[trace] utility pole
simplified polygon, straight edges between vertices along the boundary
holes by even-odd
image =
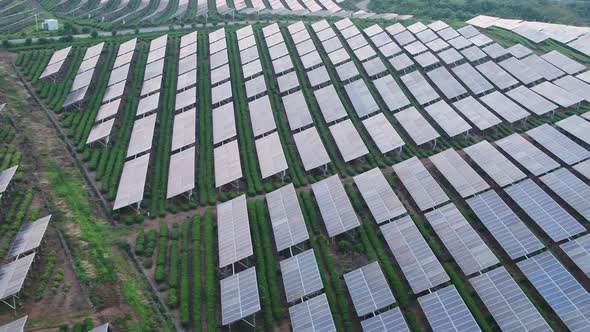
[[[36,32],[38,32],[38,15],[39,14],[35,13],[35,18]]]

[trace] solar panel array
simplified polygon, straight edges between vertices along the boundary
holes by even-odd
[[[252,255],[253,253],[248,214],[245,194],[229,201],[217,205],[217,228],[219,251],[219,267],[222,268],[237,262]]]
[[[395,303],[395,299],[391,291],[378,262],[374,262],[344,274],[343,276],[358,316],[361,317],[371,313]]]
[[[329,304],[325,294],[321,294],[313,298],[293,306],[289,308],[289,312],[291,323],[292,331],[335,332],[336,330]]]
[[[422,145],[433,141],[440,137],[438,133],[419,112],[412,106],[394,114],[395,118],[400,124],[412,139],[416,145]]]
[[[362,328],[364,332],[396,331],[403,332],[410,331],[399,308],[394,308],[389,310],[375,316],[367,319],[361,322]]]
[[[535,183],[530,179],[526,180],[506,188],[506,192],[551,239],[556,242],[563,240],[586,231],[586,229],[544,191]]]
[[[509,274],[503,266],[496,269],[470,279],[469,281],[492,315],[499,326],[504,331],[510,330],[545,331],[553,331],[519,286]]]
[[[52,55],[45,68],[39,77],[39,79],[43,79],[43,78],[52,76],[56,74],[60,71],[68,56],[71,49],[71,46],[64,48],[54,52]]]
[[[141,202],[143,198],[145,184],[147,177],[147,172],[149,164],[149,160],[150,154],[148,153],[128,161],[124,163],[113,209],[114,211],[124,207]]]
[[[7,190],[11,183],[14,177],[19,166],[17,165],[12,167],[11,167],[2,171],[0,171],[0,195],[3,194]]]
[[[380,168],[375,168],[361,174],[354,176],[354,181],[359,190],[373,217],[377,223],[382,223],[400,216],[406,214],[407,211],[381,172]]]
[[[433,331],[481,331],[475,320],[457,291],[454,285],[451,285],[424,296],[418,298],[418,301]]]
[[[323,289],[322,281],[313,249],[309,249],[301,253],[281,261],[280,264],[282,277],[286,295],[287,302],[292,302],[296,300],[301,299],[309,295],[317,292]]]
[[[397,175],[410,195],[416,203],[420,211],[425,211],[449,201],[448,197],[446,194],[417,157],[413,157],[402,162],[398,163],[393,166],[393,170]]]
[[[445,101],[441,100],[424,108],[430,116],[444,131],[448,136],[452,138],[458,135],[466,133],[473,128],[462,118],[462,117],[458,115],[456,111],[449,106]]]
[[[484,130],[493,127],[502,122],[499,118],[482,105],[478,100],[470,96],[453,103],[453,106],[463,115],[474,125],[480,130]]]
[[[351,120],[346,120],[330,126],[329,129],[344,161],[347,162],[363,156],[369,153],[369,152],[366,146]]]
[[[82,102],[85,97],[91,83],[92,78],[94,74],[94,70],[97,64],[103,48],[104,42],[87,48],[84,57],[72,84],[71,88],[65,100],[62,105],[62,108],[66,108],[75,104]]]
[[[499,263],[499,261],[493,253],[453,203],[450,203],[425,214],[426,218],[436,233],[455,260],[465,275],[470,275],[483,270]]]
[[[590,276],[590,233],[580,237],[562,244],[560,246],[561,248],[570,258],[586,276]]]
[[[38,248],[39,247],[47,229],[51,216],[49,215],[33,222],[24,224],[14,238],[7,254],[7,258],[19,257]]]
[[[590,221],[590,187],[586,183],[566,169],[564,167],[543,176],[539,179],[577,212],[587,220]]]
[[[550,306],[571,331],[582,331],[590,328],[590,311],[587,309],[590,302],[590,295],[553,255],[548,251],[517,263],[517,265],[522,271],[527,278]]]
[[[237,140],[233,140],[228,143],[222,145],[214,149],[214,163],[215,183],[215,187],[218,188],[242,178],[242,173],[239,149]]]
[[[312,189],[323,220],[330,238],[340,234],[355,228],[360,225],[359,220],[337,174],[312,184]]]
[[[520,180],[527,176],[521,171],[487,141],[483,141],[473,145],[472,145],[464,149],[465,153],[491,178],[500,186],[503,187]]]
[[[23,286],[36,254],[32,252],[32,254],[25,256],[3,265],[0,268],[0,299],[3,300],[16,295],[20,292]]]
[[[521,220],[498,195],[495,191],[490,190],[471,198],[466,201],[471,209],[504,250],[513,260],[530,254],[543,248],[543,245]]]
[[[296,245],[308,239],[309,237],[303,216],[293,184],[289,184],[278,189],[266,194],[266,198],[277,251],[280,251]]]
[[[530,142],[520,135],[516,133],[513,134],[495,142],[497,146],[505,152],[518,163],[534,175],[537,176],[541,175],[559,167],[559,163],[558,163]]]
[[[574,137],[587,144],[590,144],[590,122],[581,117],[576,115],[571,116],[557,122],[556,125]]]
[[[245,318],[258,312],[261,308],[258,290],[256,271],[256,267],[252,267],[243,271],[221,280],[220,285],[222,324],[227,325]]]
[[[442,284],[450,280],[447,274],[410,217],[406,216],[381,226],[380,229],[388,245],[415,295]]]
[[[1,326],[0,327],[0,332],[23,332],[28,318],[28,314],[27,316],[23,316],[22,318],[15,320]]]
[[[544,148],[568,165],[572,165],[586,159],[590,158],[590,152],[576,143],[553,127],[547,124],[545,124],[525,132],[529,136]]]
[[[458,193],[462,198],[466,198],[488,189],[491,187],[485,181],[455,150],[451,148],[430,157],[430,160],[438,170]]]

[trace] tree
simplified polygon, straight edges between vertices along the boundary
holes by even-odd
[[[117,31],[113,29],[111,32],[111,34],[114,38],[117,34]]]
[[[91,33],[91,37],[95,39],[98,37],[98,32],[95,30],[94,29]]]
[[[30,46],[32,44],[32,40],[31,38],[27,38],[25,41],[25,45],[28,46]]]

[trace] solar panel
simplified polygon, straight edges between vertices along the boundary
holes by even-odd
[[[293,93],[283,97],[282,98],[283,103],[289,124],[292,131],[306,126],[313,123],[313,120],[310,113],[304,96],[302,91],[297,91]]]
[[[367,131],[377,146],[381,153],[386,153],[399,148],[405,145],[405,143],[398,133],[395,130],[383,113],[379,113],[362,121]]]
[[[296,48],[298,53],[300,57],[317,50],[313,41],[311,40],[307,40],[303,42],[296,45]]]
[[[455,67],[451,69],[455,75],[456,75],[473,94],[478,95],[494,89],[494,88],[470,63],[465,63]]]
[[[463,198],[469,197],[482,191],[486,190],[490,187],[483,179],[456,151],[451,148],[430,157],[429,159],[451,185],[459,194]]]
[[[479,35],[480,33],[477,29],[470,25],[467,25],[459,29],[456,31],[466,38],[470,38]]]
[[[528,110],[533,113],[537,115],[543,115],[547,113],[555,111],[558,107],[558,106],[542,97],[533,91],[524,86],[519,86],[514,89],[507,92],[506,94],[514,100],[523,106]]]
[[[465,148],[464,151],[485,173],[501,187],[503,187],[527,177],[527,176],[487,141],[482,141],[474,145]]]
[[[378,167],[358,175],[354,177],[354,181],[370,211],[377,223],[382,223],[400,216],[408,212],[407,211],[387,181],[379,169]]]
[[[395,299],[390,289],[378,262],[374,262],[344,274],[343,276],[358,316],[361,317],[368,314],[395,303]]]
[[[92,79],[94,71],[90,70],[77,75],[76,76],[73,83],[72,84],[70,91],[75,91],[88,86],[91,84]]]
[[[590,84],[587,83],[577,78],[568,75],[558,79],[554,81],[554,84],[569,92],[574,95],[584,99],[585,101],[590,102]]]
[[[0,326],[0,332],[23,332],[25,327],[28,316],[25,316],[21,318]]]
[[[410,102],[402,90],[394,79],[391,75],[388,75],[378,79],[372,81],[375,87],[387,106],[390,111],[395,111],[404,107],[410,105]]]
[[[385,32],[382,32],[378,34],[370,37],[370,38],[373,43],[375,47],[380,48],[391,43],[393,43],[393,39]]]
[[[111,86],[116,83],[127,80],[128,72],[129,72],[130,64],[125,65],[112,70],[109,79],[107,86]]]
[[[75,104],[83,100],[88,90],[88,86],[79,89],[71,92],[68,95],[62,106],[62,108]]]
[[[372,96],[371,93],[363,80],[358,80],[345,85],[345,89],[350,100],[351,100],[353,107],[359,118],[361,118],[379,111],[379,107]]]
[[[575,77],[587,83],[590,83],[590,71],[586,71],[581,74],[580,74]]]
[[[531,89],[540,95],[564,108],[568,108],[576,105],[583,101],[584,99],[566,90],[561,87],[549,82],[544,82],[531,88]]]
[[[258,139],[255,142],[256,148],[261,174],[263,179],[279,173],[286,170],[288,167],[284,154],[279,136],[277,132],[273,132],[273,133]]]
[[[168,175],[167,195],[167,199],[169,199],[183,193],[190,191],[195,188],[195,147],[191,147],[189,148],[174,154],[170,156],[170,162]]]
[[[433,55],[430,51],[421,54],[415,57],[414,56],[414,60],[421,66],[419,67],[426,68],[432,66],[439,63],[439,61],[437,57]]]
[[[87,139],[86,144],[90,144],[107,137],[109,136],[112,130],[115,120],[116,119],[111,119],[94,125],[93,126],[89,134]]]
[[[516,58],[511,57],[507,59],[498,64],[511,74],[522,83],[525,85],[528,85],[543,79],[541,75],[537,73],[525,64]]]
[[[288,71],[294,68],[290,57],[288,56],[284,56],[273,61],[272,63],[275,74],[278,75]]]
[[[568,165],[572,165],[586,159],[590,158],[590,152],[576,143],[553,127],[547,124],[545,124],[527,131],[527,135],[534,139],[539,144],[546,149],[552,154]]]
[[[451,46],[457,50],[460,50],[470,46],[474,44],[463,36],[459,36],[448,40],[447,41]]]
[[[256,267],[252,267],[243,271],[221,280],[220,285],[222,320],[222,325],[227,325],[259,312],[261,308],[258,290],[256,271]]]
[[[280,262],[282,276],[286,294],[287,302],[292,302],[319,291],[323,289],[322,281],[315,256],[313,249],[309,249],[301,253],[286,259]]]
[[[320,21],[319,21],[312,24],[311,25],[312,28],[316,33],[324,30],[331,27],[330,26],[329,24],[325,19]]]
[[[126,162],[123,167],[115,201],[113,208],[115,210],[137,203],[141,202],[143,198],[145,182],[146,182],[150,154],[148,153]]]
[[[197,66],[197,61],[196,57],[187,57],[180,60],[179,59],[178,68],[178,74],[180,75],[185,73],[191,70],[196,70]]]
[[[364,332],[396,331],[403,332],[410,331],[399,308],[394,308],[380,314],[367,319],[361,322],[362,328]]]
[[[351,26],[344,29],[340,29],[340,32],[342,36],[346,39],[348,39],[357,35],[361,33],[360,32],[358,28],[355,27],[357,26]]]
[[[402,53],[390,59],[390,62],[396,71],[401,72],[399,71],[404,71],[408,68],[413,66],[414,64],[413,60],[407,55],[404,53]]]
[[[134,53],[132,52],[128,52],[130,53],[127,53],[117,57],[113,65],[113,68],[116,68],[129,63],[132,61]]]
[[[416,33],[416,37],[423,43],[427,43],[439,37],[430,29],[426,29]]]
[[[274,46],[268,49],[270,55],[272,60],[288,55],[289,53],[285,43],[281,43],[279,44]]]
[[[148,64],[153,62],[164,58],[166,53],[166,48],[162,48],[152,51],[151,50],[148,54],[147,62]]]
[[[553,241],[557,242],[581,233],[587,230],[567,212],[544,191],[530,179],[524,181],[506,188],[508,194],[527,214]]]
[[[183,36],[181,36],[180,41],[180,48],[183,48],[189,45],[197,42],[197,32],[195,31],[192,32],[187,34]]]
[[[262,31],[265,37],[267,37],[280,32],[280,29],[277,23],[273,23],[273,24],[266,26],[262,28]]]
[[[401,24],[399,22],[385,28],[387,29],[384,29],[392,35],[395,35],[402,32],[406,30],[406,27]]]
[[[411,55],[415,57],[415,56],[428,50],[427,48],[422,42],[418,41],[414,41],[413,43],[403,46],[406,51],[407,52]]]
[[[352,61],[348,61],[339,65],[335,68],[337,73],[339,77],[341,82],[347,81],[353,78],[354,77],[361,75],[360,74],[354,62]],[[325,67],[320,67],[323,68]]]
[[[450,280],[442,266],[422,236],[410,217],[406,216],[386,224],[380,227],[382,233],[389,247],[396,259],[414,294],[417,294],[442,284]]]
[[[276,34],[275,34],[265,38],[265,42],[267,47],[271,47],[275,45],[277,45],[285,41],[282,35],[283,34],[278,33]]]
[[[175,99],[175,110],[177,111],[182,110],[188,107],[195,105],[197,100],[196,101],[197,88],[198,87],[194,86],[193,87],[183,91],[176,94]]]
[[[158,105],[160,104],[160,92],[156,93],[140,99],[138,104],[137,107],[137,111],[135,114],[136,117],[146,114],[154,110],[158,109]]]
[[[252,255],[253,253],[248,214],[245,194],[241,196],[217,205],[217,228],[219,247],[219,267],[222,268],[239,261]]]
[[[35,256],[35,252],[29,255],[15,260],[0,267],[0,299],[5,299],[11,296],[15,296],[20,292],[22,288]]]
[[[492,39],[483,34],[479,34],[475,36],[468,39],[475,45],[481,47],[491,44],[493,41]]]
[[[470,275],[488,268],[499,263],[497,258],[453,203],[450,203],[425,214],[426,218],[436,233],[459,266],[465,275]]]
[[[403,31],[399,33],[394,35],[393,36],[394,39],[399,45],[404,46],[410,44],[415,41],[416,41],[416,39],[412,33],[408,31]]]
[[[401,77],[402,81],[409,90],[420,105],[424,105],[436,100],[440,97],[438,94],[426,80],[418,71],[414,71]]]
[[[101,325],[90,330],[87,332],[109,332],[110,330],[110,324],[108,323]]]
[[[402,162],[393,165],[393,169],[421,211],[425,211],[449,201],[448,197],[417,157],[413,157]]]
[[[536,54],[532,54],[525,58],[521,59],[521,63],[526,65],[535,72],[540,75],[545,79],[550,81],[562,76],[566,74],[565,73],[542,58]]]
[[[417,145],[422,145],[437,139],[440,136],[437,132],[417,110],[413,106],[393,114],[396,119]]]
[[[350,119],[348,119],[328,127],[331,133],[343,159],[346,162],[356,159],[369,153],[368,149]]]
[[[573,170],[574,169],[587,179],[590,179],[590,160],[586,160],[586,161],[581,162],[573,166]]]
[[[448,48],[450,48],[450,46],[447,42],[440,38],[438,38],[425,44],[430,50],[434,52],[438,52]]]
[[[495,142],[496,144],[517,162],[534,175],[538,176],[559,167],[558,163],[520,135],[516,133]]]
[[[211,100],[213,105],[215,105],[226,100],[233,98],[231,80],[216,86],[211,89]]]
[[[221,66],[229,63],[227,50],[224,50],[211,55],[209,58],[210,65],[210,69],[212,70]]]
[[[238,40],[248,37],[254,34],[251,24],[237,30],[236,31],[236,36]],[[263,32],[265,31],[263,28]]]
[[[20,256],[36,249],[40,246],[52,215],[48,215],[33,222],[24,224],[14,238],[6,257],[10,259],[16,257]]]
[[[465,58],[457,51],[455,49],[451,48],[438,53],[438,56],[442,59],[445,64],[450,65],[451,65]]]
[[[425,108],[426,111],[434,120],[445,132],[449,137],[454,137],[461,134],[465,133],[471,130],[471,126],[450,107],[446,102],[441,100],[437,102],[426,107]]]
[[[319,40],[324,44],[325,41],[334,39],[334,38],[338,39],[333,29],[326,29],[322,31],[317,33],[316,34]]]
[[[492,59],[496,60],[508,54],[508,52],[505,48],[500,45],[496,43],[487,46],[482,49],[485,53],[489,55]]]
[[[238,144],[237,139],[228,143],[214,149],[215,187],[218,188],[224,185],[239,179],[242,177],[242,172]]]
[[[513,56],[519,59],[521,59],[533,53],[530,49],[526,47],[521,44],[515,44],[507,49],[508,52]]]
[[[327,298],[325,294],[321,294],[311,299],[290,307],[289,311],[291,322],[291,327],[294,332],[306,331],[319,332],[335,332],[336,330],[332,316]]]
[[[543,331],[553,331],[516,282],[513,279],[503,266],[496,269],[470,279],[470,282],[500,327],[504,331],[512,330]]]
[[[152,114],[134,122],[130,140],[129,140],[126,157],[129,158],[151,149],[153,137],[157,116],[157,114]]]
[[[334,175],[311,185],[312,189],[326,228],[330,237],[333,237],[340,234],[355,228],[360,225],[359,221],[350,202],[338,175]]]
[[[236,136],[236,130],[233,105],[233,101],[229,103],[212,110],[213,134],[213,144],[215,145]]]
[[[307,70],[314,67],[322,63],[322,59],[317,51],[314,51],[309,53],[302,57],[301,56],[301,61],[305,70]]]
[[[161,89],[162,79],[162,75],[160,75],[153,78],[144,81],[142,85],[142,88],[140,94],[143,97],[153,93],[160,90]]]
[[[480,331],[480,329],[466,305],[453,284],[431,293],[418,298],[418,301],[430,325],[434,331]]]
[[[276,79],[279,88],[279,92],[282,93],[290,91],[299,87],[299,81],[297,77],[297,73],[294,71],[288,73],[277,78]]]
[[[476,66],[476,69],[479,71],[500,90],[504,90],[508,88],[518,84],[518,81],[515,79],[503,69],[495,63],[491,61],[489,61],[482,64]]]
[[[560,69],[570,75],[576,74],[582,71],[588,69],[583,65],[555,50],[540,56],[544,59]]]
[[[580,269],[586,276],[590,276],[590,234],[588,234],[560,245],[561,248]]]
[[[245,82],[245,86],[246,94],[247,98],[251,98],[259,95],[267,91],[267,88],[265,80],[264,75],[263,75],[256,77]]]
[[[330,158],[315,127],[311,127],[293,135],[294,140],[305,170],[307,171],[325,165],[330,162]]]
[[[522,271],[527,278],[555,312],[562,320],[571,331],[582,331],[590,328],[590,311],[587,310],[590,299],[590,295],[566,269],[549,251],[540,254],[517,263],[517,265]]]
[[[576,211],[587,220],[590,220],[590,187],[585,182],[581,180],[565,168],[562,168],[545,175],[539,179]]]
[[[514,123],[521,120],[526,119],[527,116],[530,115],[526,110],[511,100],[499,91],[495,91],[487,95],[481,97],[480,100],[484,103],[497,114],[509,123]]]
[[[490,190],[471,198],[466,201],[469,206],[491,234],[506,252],[513,260],[530,254],[545,247],[519,218],[497,194],[494,190]]]
[[[401,48],[394,42],[393,41],[389,43],[379,47],[379,51],[381,52],[383,56],[388,57],[388,58],[401,52],[402,52]]]
[[[322,84],[330,81],[330,78],[328,73],[325,67],[323,66],[322,66],[315,69],[311,70],[307,72],[307,76],[310,84],[312,88],[316,88],[318,86]]]
[[[478,61],[487,57],[487,54],[483,52],[480,48],[474,45],[465,49],[461,50],[461,54],[470,62],[478,62]]]
[[[248,63],[254,60],[259,58],[259,55],[257,47],[252,47],[245,50],[240,51],[240,59],[242,64]],[[281,47],[277,45],[272,48],[279,47]],[[279,57],[275,57],[273,60],[277,58]]]
[[[148,80],[155,77],[160,76],[162,75],[164,67],[164,59],[160,59],[160,60],[155,61],[146,65],[144,73],[144,81]]]
[[[437,31],[437,33],[440,37],[448,42],[448,41],[457,37],[460,36],[458,32],[454,29],[451,27],[450,27]]]
[[[347,116],[346,110],[344,108],[336,90],[333,85],[329,85],[325,87],[314,91],[314,94],[326,123],[330,123],[337,120],[341,119]]]
[[[219,29],[209,33],[208,38],[209,36],[209,43],[212,43],[220,39],[225,38],[225,28],[220,28],[222,29]]]
[[[277,128],[274,119],[273,112],[271,106],[270,101],[268,96],[264,96],[260,98],[253,101],[248,104],[249,113],[251,121],[253,136],[257,137],[272,131]]]
[[[277,251],[281,251],[296,245],[308,239],[309,237],[303,217],[293,185],[290,184],[266,194],[266,198]]]

